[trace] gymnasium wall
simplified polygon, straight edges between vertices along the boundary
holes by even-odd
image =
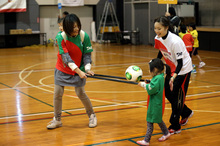
[[[58,25],[57,22],[59,11],[57,7],[58,6],[40,6],[40,32],[48,33],[47,34],[47,39],[52,38],[53,40],[59,31]],[[88,33],[88,34],[91,38],[91,23],[93,20],[93,7],[91,6],[83,6],[81,7],[62,7],[62,11],[67,11],[70,13],[74,13],[80,18],[83,30]]]
[[[124,30],[133,31],[138,29],[140,32],[140,44],[148,45],[149,44],[153,44],[154,42],[155,33],[154,30],[154,25],[153,23],[155,18],[157,17],[165,14],[166,6],[167,5],[158,5],[158,3],[156,2],[147,2],[145,3],[124,3]]]
[[[9,32],[9,30],[4,30],[7,29],[26,29],[31,28],[32,30],[39,31],[39,21],[37,21],[37,18],[39,18],[39,7],[35,0],[28,0],[27,3],[27,10],[26,12],[12,13],[0,13],[0,35],[8,34]],[[12,22],[16,22],[16,24],[12,26],[14,28],[6,27],[5,25],[9,26],[7,22],[5,22],[6,19],[11,21]],[[6,16],[11,16],[9,15],[14,15],[16,20],[9,20],[13,18],[6,18]]]
[[[5,31],[4,17],[4,13],[0,13],[0,35],[3,35]]]
[[[17,13],[17,29],[27,29],[29,28],[33,30],[34,31],[39,31],[40,28],[39,23],[39,7],[35,0],[28,0],[27,3],[27,12],[25,12]]]
[[[220,26],[220,8],[219,10],[220,4],[220,0],[194,0],[194,2],[198,2],[199,4],[199,19],[202,27],[203,26]],[[188,2],[191,0],[179,0],[179,2]]]

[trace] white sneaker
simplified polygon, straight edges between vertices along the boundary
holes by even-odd
[[[48,123],[47,128],[48,129],[54,129],[62,126],[62,122],[61,121],[57,121],[54,116],[53,120]]]
[[[169,133],[166,135],[164,135],[160,138],[157,140],[161,142],[166,140],[172,135]]]
[[[89,120],[89,127],[92,128],[96,127],[97,125],[97,119],[95,115],[96,114],[91,114]]]
[[[149,145],[149,143],[144,140],[139,141],[135,142],[140,145],[150,146]]]
[[[200,62],[199,64],[199,68],[201,68],[206,65],[204,62]]]

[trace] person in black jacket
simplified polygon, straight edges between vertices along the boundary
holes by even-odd
[[[179,16],[176,15],[176,12],[174,8],[173,7],[169,7],[169,12],[167,12],[166,11],[165,16],[169,18],[172,25],[173,25],[174,32],[177,36],[179,32],[178,30],[178,26],[180,26],[181,21],[179,17]]]

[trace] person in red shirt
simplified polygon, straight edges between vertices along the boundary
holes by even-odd
[[[185,25],[181,25],[180,27],[180,31],[179,35],[183,41],[185,45],[188,52],[189,52],[191,58],[191,56],[194,42],[194,40],[192,36],[189,32],[188,33]]]

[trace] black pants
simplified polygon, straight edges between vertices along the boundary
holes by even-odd
[[[169,82],[169,78],[166,78],[165,81],[165,95],[171,104],[172,108],[172,113],[170,118],[170,122],[171,124],[169,128],[170,129],[179,130],[181,127],[180,123],[179,125],[180,116],[183,118],[185,118],[189,116],[191,114],[192,110],[187,107],[184,103],[185,103],[185,99],[189,83],[191,72],[188,73],[184,75],[178,75],[175,79],[173,85],[173,91],[170,90]]]

